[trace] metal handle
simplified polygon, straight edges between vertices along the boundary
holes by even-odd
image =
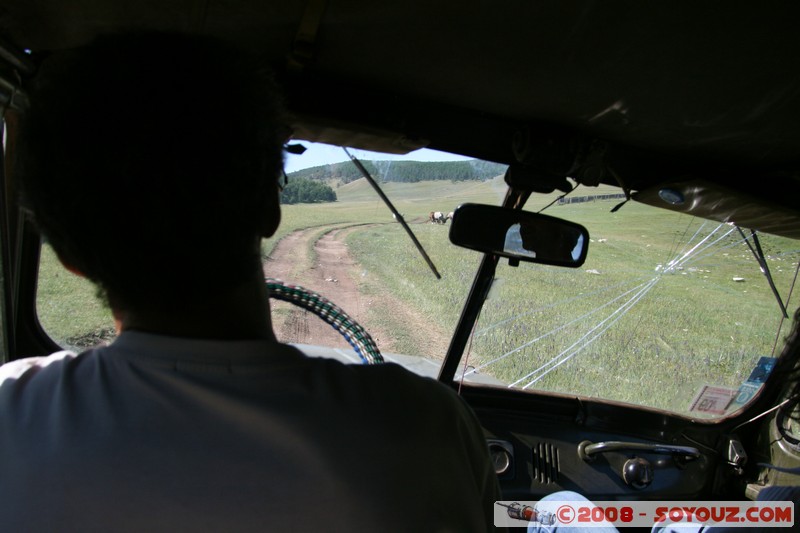
[[[587,441],[583,441],[578,446],[578,454],[583,460],[588,461],[593,460],[593,455],[608,452],[631,451],[637,451],[660,454],[673,455],[681,455],[688,459],[697,459],[701,455],[698,449],[693,447],[661,444],[649,443],[641,443],[617,441],[610,441],[594,443]]]

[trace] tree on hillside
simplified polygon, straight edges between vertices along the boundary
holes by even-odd
[[[330,186],[320,182],[302,178],[300,179],[291,179],[281,193],[281,204],[336,202],[337,199],[336,194]]]
[[[293,172],[289,174],[290,181],[296,179],[306,179],[325,182],[330,181],[338,181],[345,184],[363,177],[357,167],[350,162],[342,162],[313,167]],[[371,161],[363,161],[362,163],[369,172],[375,177],[377,173],[375,167]]]

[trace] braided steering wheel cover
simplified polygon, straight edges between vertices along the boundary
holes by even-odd
[[[385,362],[376,344],[368,332],[342,309],[324,297],[299,285],[289,284],[274,278],[265,278],[270,297],[279,300],[288,302],[310,311],[329,324],[343,336],[359,356],[364,364],[373,364]]]

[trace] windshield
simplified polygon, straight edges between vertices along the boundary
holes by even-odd
[[[570,269],[523,263],[515,269],[500,261],[495,282],[475,330],[471,353],[465,360],[466,374],[488,373],[509,387],[533,391],[547,391],[620,401],[700,417],[718,417],[734,411],[752,399],[772,369],[791,325],[777,298],[786,303],[794,283],[800,251],[797,241],[763,234],[757,235],[768,267],[763,272],[751,248],[755,248],[752,235],[733,226],[629,202],[614,214],[610,210],[623,200],[590,190],[574,193],[569,202],[555,203],[546,213],[586,225],[592,238],[587,259],[581,269]],[[550,203],[547,198],[531,198],[526,209],[534,211]],[[797,304],[789,304],[788,314],[791,318]],[[766,273],[773,279],[775,292],[771,288]]]
[[[586,262],[578,270],[525,263],[513,268],[503,259],[456,377],[483,385],[619,401],[699,417],[722,417],[752,400],[771,369],[792,321],[783,316],[777,297],[787,303],[800,257],[798,242],[765,234],[757,235],[775,288],[774,293],[751,248],[755,244],[749,231],[631,202],[612,214],[611,210],[623,200],[618,189],[602,187],[578,190],[559,202],[554,195],[533,195],[525,208],[585,225],[591,237]],[[382,188],[425,251],[442,279],[438,279],[400,223],[340,148],[304,143],[311,150],[287,161],[288,182],[282,194],[282,223],[277,234],[262,244],[265,277],[299,285],[330,300],[370,333],[386,361],[399,363],[422,375],[437,376],[482,255],[449,244],[449,215],[460,203],[500,204],[505,193],[504,166],[430,151],[412,153],[402,158],[353,150]],[[45,330],[62,346],[77,350],[114,338],[111,315],[97,300],[91,285],[61,269],[47,246],[43,248],[37,309]],[[310,356],[334,357],[348,363],[361,363],[358,352],[336,330],[309,311],[282,301],[272,301],[273,325],[279,340],[295,344]],[[316,153],[333,156],[333,160],[316,160]],[[797,307],[789,303],[788,316]]]

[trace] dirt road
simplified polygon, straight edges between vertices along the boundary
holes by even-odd
[[[386,293],[376,297],[362,294],[363,281],[361,277],[362,270],[349,253],[344,239],[347,234],[364,226],[317,228],[296,231],[283,238],[264,262],[265,275],[302,286],[324,296],[343,309],[368,330],[383,353],[398,353],[396,340],[401,336],[411,339],[413,344],[420,347],[420,353],[408,354],[442,358],[447,348],[447,335],[406,304]],[[349,348],[342,336],[311,313],[286,303],[272,300],[273,326],[280,341]],[[369,318],[381,310],[392,317],[391,332],[370,325]]]

